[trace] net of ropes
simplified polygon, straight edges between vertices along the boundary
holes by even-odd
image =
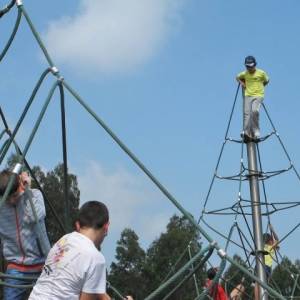
[[[232,245],[239,250],[238,253],[244,258],[244,263],[251,272],[255,273],[255,263],[256,255],[255,242],[252,230],[252,210],[253,206],[259,206],[261,210],[261,214],[265,225],[265,231],[272,235],[272,216],[285,210],[295,209],[300,205],[300,201],[284,201],[276,202],[270,201],[267,192],[267,183],[270,178],[288,173],[295,177],[299,184],[300,179],[299,175],[283,142],[264,103],[263,109],[271,128],[271,132],[255,141],[255,145],[258,154],[259,170],[257,171],[249,170],[245,163],[245,144],[243,139],[230,137],[229,132],[239,93],[240,87],[238,85],[235,95],[227,126],[225,135],[206,197],[203,202],[203,207],[197,223],[207,230],[213,233],[217,240],[225,242],[225,250],[228,251]],[[285,159],[286,167],[275,170],[267,170],[263,168],[263,164],[261,156],[260,145],[273,137],[276,139]],[[215,207],[220,200],[212,195],[216,181],[233,181],[236,185],[236,198],[229,206],[210,209],[210,204]],[[222,161],[224,152],[228,143],[234,143],[240,145],[241,149],[240,151],[239,168],[235,174],[221,175],[220,165]],[[299,288],[299,274],[292,270],[289,265],[283,263],[284,254],[282,254],[278,247],[272,260],[288,273],[290,281],[293,283],[293,288],[288,295],[279,288],[278,284],[271,278],[269,285],[273,288],[283,297],[297,299],[294,295],[296,288]],[[263,200],[255,203],[243,196],[242,188],[244,183],[248,183],[250,176],[254,174],[258,179],[262,188]],[[283,244],[288,241],[300,226],[299,223],[290,227],[278,241],[278,246]],[[234,287],[230,281],[240,273],[239,267],[236,272],[229,278],[224,278],[220,273],[216,282],[221,279],[224,283],[226,288],[230,289]],[[223,224],[221,218],[225,216],[231,218],[231,225],[227,221],[228,226],[221,225],[222,229],[218,229],[216,225],[218,223]],[[189,245],[178,259],[175,265],[179,264],[188,251]],[[243,299],[253,299],[255,295],[251,294],[244,294]],[[217,223],[215,219],[209,220],[209,216],[217,216]],[[208,258],[207,262],[212,267],[214,264]],[[219,269],[224,270],[222,263]],[[176,271],[171,270],[169,275]]]
[[[65,92],[71,97],[72,101],[76,101],[83,109],[114,141],[126,154],[145,174],[165,196],[187,219],[201,235],[203,247],[198,253],[191,253],[189,244],[160,286],[144,299],[148,300],[157,298],[162,291],[180,279],[178,284],[163,299],[172,299],[172,294],[194,276],[196,272],[206,264],[212,264],[211,260],[217,258],[219,266],[218,271],[211,284],[216,283],[221,277],[227,265],[233,265],[249,280],[255,281],[261,286],[273,297],[277,299],[286,299],[286,295],[276,288],[276,284],[269,285],[259,279],[253,271],[253,263],[255,255],[254,241],[249,221],[251,214],[251,201],[242,195],[242,184],[249,180],[249,173],[254,173],[244,164],[244,149],[245,145],[242,140],[229,137],[229,131],[239,92],[239,85],[236,92],[225,135],[212,180],[198,220],[189,212],[185,208],[125,144],[107,124],[89,105],[61,73],[53,61],[21,0],[16,0],[8,3],[0,12],[0,23],[2,18],[10,16],[10,12],[16,9],[17,13],[15,22],[8,39],[0,53],[0,64],[5,57],[18,33],[22,17],[29,28],[48,64],[37,79],[36,83],[29,98],[25,100],[25,106],[20,112],[16,125],[11,129],[4,114],[4,108],[0,106],[0,115],[4,129],[0,134],[1,145],[0,152],[0,164],[2,164],[10,148],[14,147],[17,157],[17,161],[10,182],[0,202],[0,209],[9,194],[14,177],[18,175],[24,165],[28,169],[43,194],[45,200],[49,205],[57,219],[63,232],[69,231],[68,222],[59,218],[57,213],[36,179],[26,159],[27,155],[34,140],[51,101],[54,101],[54,91],[59,90],[64,176],[66,180],[68,173],[68,167],[65,107]],[[261,138],[256,144],[259,157],[259,170],[257,176],[263,188],[264,201],[257,203],[263,210],[262,214],[266,220],[267,231],[272,224],[271,215],[299,206],[300,202],[275,202],[269,201],[265,186],[268,179],[292,171],[300,181],[300,177],[275,127],[265,106],[263,106],[265,112],[273,130],[267,135]],[[32,129],[28,139],[22,150],[19,146],[16,137],[26,116],[31,109],[37,94],[46,78],[52,80],[52,84]],[[265,170],[260,154],[260,144],[273,137],[276,137],[287,159],[287,163],[285,168]],[[215,209],[210,209],[211,194],[216,180],[237,182],[237,200],[228,206]],[[234,174],[221,174],[219,168],[225,146],[229,143],[234,143],[241,146],[240,169]],[[227,232],[220,231],[206,219],[212,215],[217,215],[220,219],[223,214],[232,217],[232,223]],[[247,267],[236,261],[229,253],[231,245],[238,247],[243,253]],[[209,288],[198,287],[195,280],[195,300],[209,298]],[[68,181],[64,180],[65,210],[65,220],[69,214],[70,207],[68,199]],[[288,230],[280,240],[279,245],[284,242],[300,227],[300,223]],[[177,263],[188,253],[189,261],[181,267],[177,269]],[[122,293],[118,291],[117,287],[110,286],[117,298],[124,299]],[[298,275],[289,270],[291,276],[297,285]],[[0,273],[0,285],[5,285],[4,279],[7,275]],[[281,253],[277,251],[275,260],[279,263],[282,259]],[[239,239],[233,239],[234,234]],[[32,206],[33,213],[35,210],[33,204]],[[230,280],[226,283],[230,284]]]

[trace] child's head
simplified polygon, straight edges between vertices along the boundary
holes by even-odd
[[[272,244],[273,240],[272,236],[270,235],[272,234],[266,233],[263,234],[263,239],[265,244]]]
[[[207,271],[207,275],[208,279],[212,280],[216,275],[217,271],[217,268],[211,268]]]
[[[105,204],[101,202],[97,201],[89,201],[82,205],[78,213],[77,218],[75,222],[75,227],[77,231],[91,238],[97,248],[100,248],[100,246],[108,232],[109,224],[109,213],[107,208]]]
[[[245,59],[245,66],[248,72],[250,73],[254,73],[256,68],[256,60],[254,56],[247,56]]]
[[[23,191],[21,187],[20,178],[9,170],[5,168],[0,174],[0,197],[2,197],[5,193],[6,189],[8,186],[11,178],[13,178],[12,181],[12,186],[7,198],[7,202],[13,205],[14,205],[18,202]]]

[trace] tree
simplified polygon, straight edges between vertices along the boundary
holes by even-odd
[[[133,295],[135,300],[143,299],[154,290],[159,287],[161,283],[171,276],[182,266],[190,260],[187,248],[189,244],[192,255],[195,255],[201,248],[199,241],[199,233],[191,223],[184,217],[179,217],[174,215],[168,223],[166,232],[162,233],[150,246],[146,253],[141,248],[138,243],[138,237],[134,231],[130,229],[126,229],[122,232],[121,237],[117,244],[116,255],[117,262],[111,263],[111,270],[108,278],[112,285],[124,293]],[[187,300],[194,299],[196,295],[194,281],[190,278],[183,286],[171,295],[168,299],[177,300]],[[183,277],[174,282],[173,285],[161,292],[156,299],[162,299],[192,270],[187,270]],[[205,265],[196,274],[199,287],[204,285],[205,273]]]
[[[243,284],[245,287],[245,291],[243,299],[253,299],[253,295],[254,291],[253,286],[251,286],[252,281],[249,277],[245,278],[245,275],[235,266],[231,264],[228,268],[224,274],[224,283],[225,289],[228,295],[230,294],[233,289],[243,282]],[[239,255],[234,255],[233,258],[238,264],[246,268],[247,268],[247,264],[246,263]],[[245,280],[242,279],[244,278]]]
[[[126,227],[121,234],[120,240],[117,242],[116,255],[117,262],[112,262],[110,269],[110,273],[108,277],[108,281],[114,286],[127,295],[129,294],[133,296],[135,300],[142,299],[144,288],[141,278],[142,278],[142,273],[145,256],[145,252],[139,245],[137,234],[132,230]],[[139,285],[137,289],[137,282],[139,282]]]
[[[150,246],[147,252],[146,260],[144,268],[144,273],[147,290],[146,289],[147,294],[154,290],[164,282],[168,278],[176,272],[176,271],[190,260],[187,249],[189,244],[193,256],[201,249],[201,245],[199,242],[199,233],[195,227],[184,217],[179,217],[174,215],[170,220],[167,226],[167,231],[161,234],[159,238],[154,241]],[[186,282],[183,288],[178,290],[172,295],[170,299],[177,300],[186,300],[195,298],[196,295],[194,281],[190,279],[188,282]],[[203,286],[204,282],[205,266],[196,273],[199,286]],[[179,278],[172,286],[161,293],[157,299],[161,299],[169,293],[178,283],[183,278]]]
[[[295,264],[290,260],[286,257],[283,257],[282,261],[275,267],[273,273],[272,271],[272,275],[270,285],[281,292],[285,297],[298,296],[300,296],[300,292],[299,285],[295,286],[296,282],[297,278],[298,280],[297,274],[300,274],[300,262],[296,260]],[[294,289],[295,287],[295,290],[294,295],[292,295]]]
[[[68,173],[68,185],[69,189],[68,194],[68,200],[70,204],[70,212],[68,216],[65,215],[65,206],[66,204],[64,194],[64,181],[63,164],[58,164],[53,170],[46,173],[43,172],[40,167],[33,167],[32,170],[44,193],[46,197],[52,205],[63,224],[67,224],[71,227],[74,223],[78,210],[79,203],[80,199],[80,192],[78,188],[78,184],[76,175]],[[46,225],[50,242],[53,243],[57,241],[64,233],[61,228],[59,224],[57,219],[50,208],[49,203],[45,200],[47,217],[46,218]],[[36,183],[32,182],[32,187],[36,187]]]

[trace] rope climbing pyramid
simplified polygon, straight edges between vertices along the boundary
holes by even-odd
[[[263,222],[265,235],[270,234],[274,231],[272,224],[276,224],[272,220],[274,216],[286,210],[297,209],[300,204],[300,201],[272,201],[268,195],[268,182],[273,180],[273,177],[292,172],[299,184],[300,177],[276,128],[265,105],[263,107],[266,117],[270,124],[271,132],[259,139],[253,146],[257,152],[259,170],[251,170],[246,163],[245,154],[245,148],[247,145],[242,139],[232,138],[228,134],[239,91],[238,87],[229,120],[225,136],[208,192],[205,199],[203,208],[199,219],[199,223],[222,239],[226,241],[228,245],[234,246],[236,253],[240,253],[244,257],[244,261],[249,270],[255,270],[255,259],[257,251],[257,246],[253,235],[252,224],[255,220],[253,217],[253,208],[259,208]],[[286,167],[276,170],[266,170],[263,166],[263,161],[261,157],[261,145],[269,141],[273,137],[275,137],[285,159]],[[240,165],[239,169],[236,173],[228,175],[220,175],[221,172],[220,167],[223,157],[224,150],[228,143],[234,143],[240,145]],[[236,186],[236,199],[225,207],[218,206],[218,199],[214,199],[213,192],[213,188],[217,180],[222,181],[232,181]],[[253,201],[249,192],[245,194],[244,184],[248,182],[254,175],[257,179],[262,192],[262,201]],[[298,229],[299,224],[290,226],[283,235],[278,241],[278,247],[273,258],[276,264],[280,264],[284,256],[280,252],[279,247]],[[217,217],[219,221],[221,217],[231,218],[231,225],[228,223],[230,230],[224,230],[224,218],[221,226],[217,226],[217,224],[211,216]],[[294,282],[295,288],[298,284],[298,275],[287,268],[287,270]],[[282,294],[276,283],[271,279],[270,283],[278,292]],[[290,298],[295,295],[283,295]]]

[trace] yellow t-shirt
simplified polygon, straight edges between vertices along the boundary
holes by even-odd
[[[274,256],[275,258],[275,251],[273,247],[272,249],[272,245],[269,245],[265,244],[264,247],[264,251],[266,251],[270,254],[264,255],[265,261],[265,265],[271,267],[272,267],[273,259]]]
[[[247,71],[247,70],[242,72],[237,75],[237,78],[245,81],[246,87],[245,92],[245,96],[253,96],[264,97],[264,86],[269,80],[268,76],[265,71],[264,71],[260,69],[256,69],[254,73],[252,74]]]

